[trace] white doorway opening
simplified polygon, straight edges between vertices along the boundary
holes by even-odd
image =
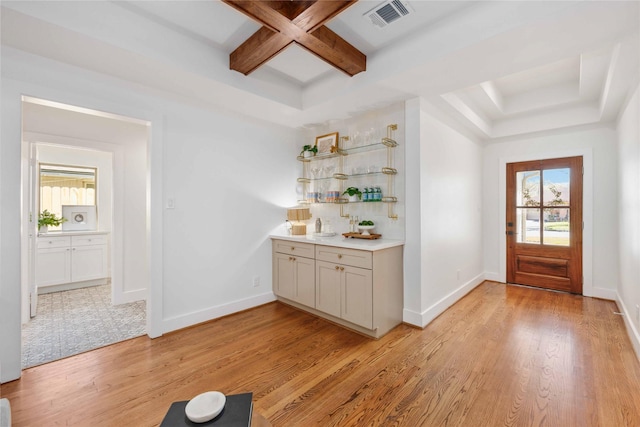
[[[148,191],[150,187],[148,180],[148,151],[150,136],[150,122],[52,102],[24,96],[22,100],[23,206],[23,230],[28,230],[28,243],[22,246],[22,291],[21,318],[23,323],[29,321],[31,293],[34,277],[34,267],[33,256],[37,234],[37,205],[29,195],[29,175],[31,146],[39,145],[58,155],[76,157],[70,163],[77,163],[78,157],[106,157],[111,160],[111,166],[101,165],[108,184],[103,190],[103,200],[98,204],[104,208],[98,215],[102,220],[100,228],[110,235],[109,256],[109,272],[112,304],[121,304],[148,299],[150,283],[149,271],[148,204]],[[58,164],[63,158],[56,159]]]

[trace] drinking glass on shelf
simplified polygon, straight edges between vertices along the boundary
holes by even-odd
[[[318,178],[321,172],[322,172],[322,168],[320,167],[313,167],[312,169],[311,167],[311,172],[314,178]]]
[[[361,145],[362,143],[362,135],[360,131],[356,128],[354,128],[354,129],[350,131],[350,139],[352,147],[357,147]]]
[[[365,132],[366,137],[365,135],[366,142],[365,140],[365,145],[370,145],[374,144],[379,141],[378,140],[378,133],[374,126],[372,125],[370,126],[369,126]]]
[[[330,178],[332,177],[335,169],[335,165],[331,165],[324,167],[324,169],[325,177]]]

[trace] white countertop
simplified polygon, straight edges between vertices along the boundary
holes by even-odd
[[[318,237],[311,234],[297,236],[282,234],[273,234],[269,236],[272,239],[285,240],[299,242],[318,244],[329,246],[365,250],[374,251],[405,245],[403,240],[388,239],[382,238],[369,240],[365,239],[345,238],[340,234],[330,237]]]
[[[76,236],[74,235],[92,235],[109,234],[109,231],[88,230],[84,231],[79,230],[75,231],[65,231],[59,230],[61,231],[50,231],[46,233],[38,233],[37,236],[42,238],[51,237]]]

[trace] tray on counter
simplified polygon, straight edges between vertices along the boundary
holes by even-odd
[[[370,239],[369,240],[377,239],[381,238],[382,234],[367,234],[367,235],[360,233],[354,232],[350,232],[348,233],[343,233],[342,235],[347,238]]]

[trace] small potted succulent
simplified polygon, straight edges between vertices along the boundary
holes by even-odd
[[[302,156],[305,158],[311,157],[316,155],[317,153],[317,146],[315,145],[304,145],[300,154]]]
[[[349,195],[349,201],[352,202],[356,202],[360,200],[362,195],[361,191],[358,188],[354,187],[348,187],[343,193],[343,195]]]
[[[38,223],[38,231],[41,233],[46,233],[48,230],[48,226],[52,226],[56,227],[67,221],[67,219],[63,217],[56,217],[55,213],[51,213],[46,209],[39,214]]]

